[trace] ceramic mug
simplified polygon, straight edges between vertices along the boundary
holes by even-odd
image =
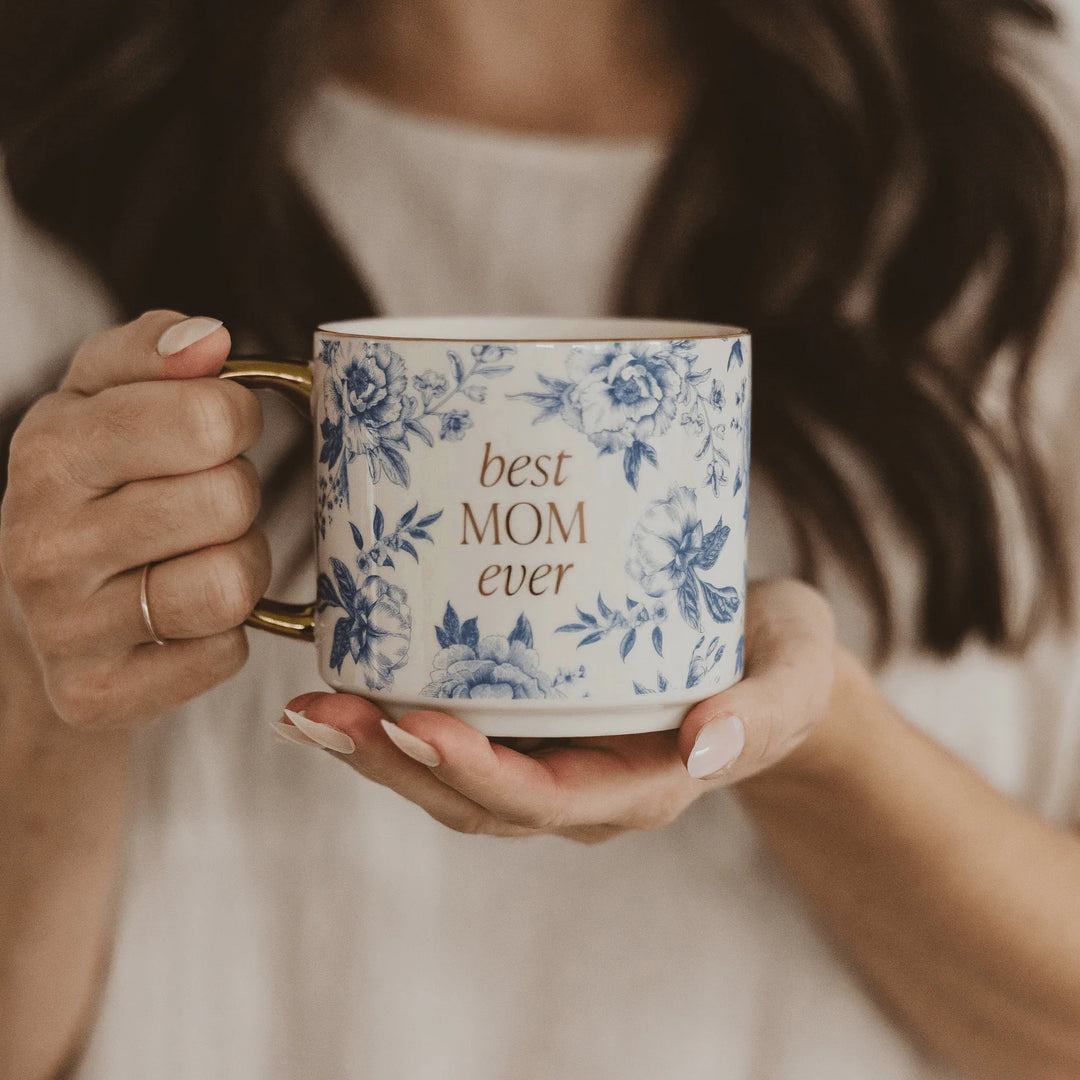
[[[231,360],[221,376],[307,398],[315,427],[317,601],[306,608],[263,600],[249,623],[316,642],[322,677],[332,688],[372,699],[394,718],[421,707],[448,710],[488,735],[558,737],[632,733],[677,728],[690,705],[736,682],[742,671],[750,437],[750,338],[740,329],[701,323],[624,319],[442,317],[361,319],[319,326],[312,363]]]

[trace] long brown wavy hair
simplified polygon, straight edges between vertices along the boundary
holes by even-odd
[[[1009,23],[1051,31],[1054,17],[1041,0],[880,0],[880,26],[857,0],[671,0],[661,8],[699,87],[624,269],[619,313],[731,322],[752,327],[755,339],[754,452],[790,507],[809,577],[816,553],[828,547],[847,564],[878,614],[883,648],[892,626],[889,590],[857,497],[827,447],[836,441],[854,451],[887,494],[923,565],[920,635],[927,648],[948,655],[973,633],[1000,647],[1016,643],[1003,556],[1004,530],[989,475],[1002,467],[1016,485],[1040,564],[1037,611],[1061,605],[1068,594],[1062,547],[1044,479],[1028,441],[1027,373],[1070,249],[1065,169],[1047,126],[1002,63],[1001,30]],[[26,215],[69,244],[98,272],[126,314],[161,306],[215,315],[268,350],[304,351],[318,321],[372,312],[368,292],[288,169],[283,144],[320,42],[345,0],[37,0],[32,4],[7,3],[0,18],[0,139],[11,189]],[[1008,427],[994,427],[980,408],[980,393],[998,364],[1008,363],[1012,413]],[[963,309],[963,332],[942,343],[940,330]]]

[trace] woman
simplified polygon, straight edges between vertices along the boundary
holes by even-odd
[[[1042,339],[1066,264],[1066,184],[1059,152],[1003,65],[1008,17],[1018,56],[1049,16],[1038,3],[740,4],[541,6],[477,3],[369,4],[75,5],[58,1],[7,19],[0,136],[11,190],[4,303],[8,400],[31,394],[41,360],[83,339],[57,392],[42,397],[15,430],[0,542],[5,578],[0,926],[0,1073],[20,1077],[248,1076],[555,1077],[1066,1077],[1080,1072],[1080,797],[1076,630],[1066,588],[1077,552],[1066,531],[1075,475],[1063,417],[1077,397],[1067,361]],[[679,733],[520,752],[491,744],[446,714],[417,713],[385,731],[374,706],[346,695],[293,694],[316,683],[310,657],[287,642],[246,640],[238,626],[270,576],[249,451],[263,420],[248,392],[210,380],[231,346],[297,350],[321,317],[381,310],[619,310],[744,322],[756,333],[754,566],[744,682],[692,710]],[[284,520],[299,520],[293,430],[271,413],[268,490]],[[1039,343],[1047,354],[1043,455],[1032,450],[1026,373]],[[303,753],[261,734],[286,699],[301,716]],[[79,277],[30,223],[57,235],[86,265]],[[533,837],[513,846],[456,835],[417,811],[458,831]],[[153,645],[139,602],[147,563],[148,610],[167,647]],[[775,574],[807,573],[813,555],[824,595]]]

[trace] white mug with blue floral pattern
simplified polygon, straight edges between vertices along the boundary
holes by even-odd
[[[250,623],[316,642],[322,676],[333,688],[373,699],[394,718],[421,707],[448,710],[488,735],[554,737],[631,733],[675,728],[691,704],[736,682],[742,669],[750,435],[750,338],[740,329],[699,323],[622,319],[444,317],[365,319],[325,324],[316,332],[313,363],[231,361],[222,376],[309,397],[316,433],[318,601],[305,608],[263,600]]]

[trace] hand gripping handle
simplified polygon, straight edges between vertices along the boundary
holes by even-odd
[[[235,381],[252,389],[271,389],[281,394],[301,408],[305,415],[310,415],[310,402],[312,383],[310,367],[306,362],[258,357],[228,359],[220,373],[219,378]],[[262,598],[246,621],[247,625],[290,638],[313,642],[315,603],[301,604],[289,603]]]

